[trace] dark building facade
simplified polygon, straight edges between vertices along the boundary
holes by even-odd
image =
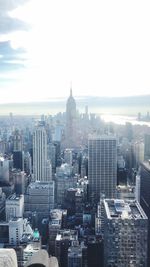
[[[140,203],[142,207],[148,218],[148,266],[150,266],[150,163],[148,162],[144,162],[141,164],[140,173],[141,178],[140,181]]]
[[[88,242],[87,243],[87,266],[90,267],[104,267],[104,246],[103,239],[100,237],[94,237],[96,236],[89,238]]]
[[[20,169],[22,172],[24,169],[24,152],[22,151],[14,151],[13,154],[13,167],[17,169]]]

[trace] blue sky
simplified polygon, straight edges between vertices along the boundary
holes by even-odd
[[[116,0],[54,0],[0,0],[0,95],[1,93],[0,103],[45,100],[56,97],[67,97],[69,93],[70,83],[72,81],[73,92],[75,96],[89,95],[102,96],[118,96],[131,95],[150,94],[150,1],[128,0],[124,1]]]

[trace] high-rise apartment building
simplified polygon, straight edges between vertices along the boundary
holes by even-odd
[[[113,136],[93,136],[89,138],[88,147],[89,158],[88,165],[88,170],[89,190],[89,194],[91,199],[96,199],[94,200],[99,201],[100,196],[105,195],[106,198],[111,198],[115,196],[117,181],[117,141],[115,137]]]
[[[113,266],[118,267],[125,267],[129,266],[136,267],[147,267],[147,249],[148,227],[148,221],[147,217],[144,212],[139,203],[135,201],[129,201],[114,199],[105,199],[104,202],[104,262],[104,266],[107,267]]]
[[[36,181],[40,181],[44,182],[48,181],[47,172],[47,136],[45,127],[43,122],[39,122],[39,123],[35,130],[33,134],[33,168],[34,180]]]

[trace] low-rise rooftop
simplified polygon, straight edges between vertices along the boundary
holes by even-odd
[[[21,196],[14,194],[10,196],[6,199],[8,200],[19,201],[23,196],[24,195],[19,195]]]
[[[67,230],[63,229],[65,230],[60,230],[57,235],[56,237],[56,241],[65,240],[66,239],[73,240],[77,240],[77,231],[75,230],[65,229]]]

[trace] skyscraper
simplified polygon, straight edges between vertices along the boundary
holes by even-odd
[[[147,267],[147,251],[148,225],[148,221],[147,217],[138,202],[134,200],[132,201],[113,199],[105,199],[104,202],[104,255],[105,267],[111,266],[122,267]]]
[[[20,130],[16,129],[13,135],[13,151],[22,151],[23,149],[23,145],[22,136],[19,131]]]
[[[113,136],[93,136],[89,138],[88,149],[89,156],[88,167],[89,192],[91,199],[96,199],[94,200],[99,201],[100,196],[105,195],[105,197],[110,198],[114,197],[115,195],[116,188],[117,182],[117,141],[115,137]]]
[[[140,172],[140,203],[142,207],[148,218],[148,266],[150,266],[150,162],[148,161],[144,161],[146,162],[141,163]]]
[[[88,267],[104,267],[104,243],[102,237],[97,235],[98,236],[89,236],[88,240],[87,241],[87,257]]]
[[[144,139],[144,158],[145,160],[149,160],[150,158],[150,134],[145,134]]]
[[[0,181],[3,182],[9,182],[9,160],[3,157],[0,157]]]
[[[66,146],[69,148],[75,147],[74,146],[76,142],[76,104],[75,100],[72,95],[72,87],[70,90],[70,95],[67,101],[66,108]]]
[[[24,170],[24,160],[23,143],[22,136],[19,131],[19,130],[16,129],[13,136],[13,164],[14,168],[19,169],[22,171]]]
[[[33,134],[33,168],[34,180],[39,181],[45,182],[48,180],[47,173],[47,136],[43,121],[39,123],[35,130]]]

